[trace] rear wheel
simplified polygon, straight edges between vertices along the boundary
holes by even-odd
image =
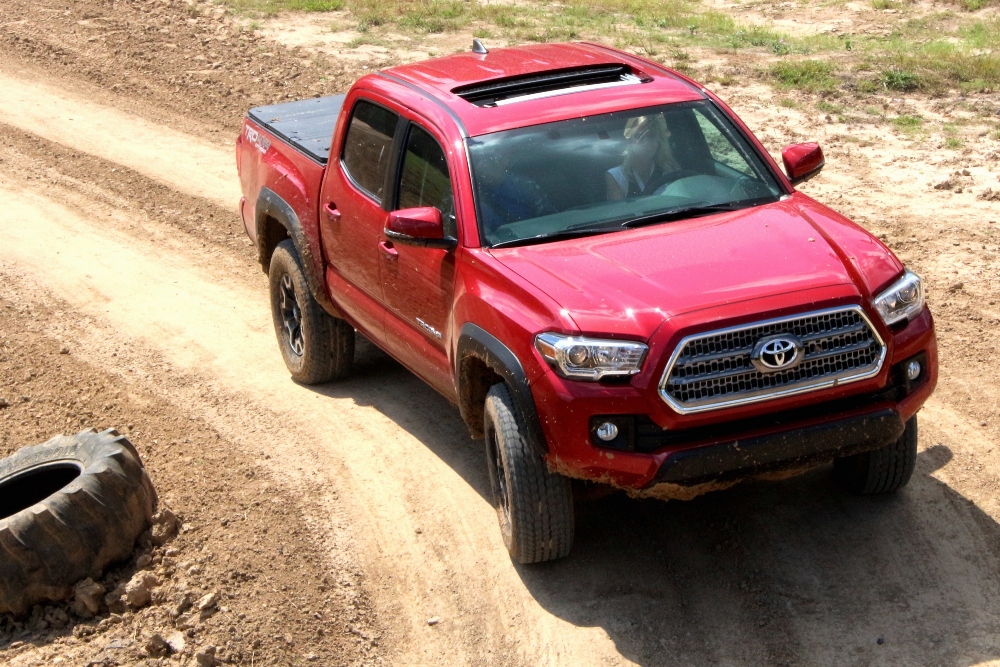
[[[526,439],[524,421],[506,385],[498,384],[490,389],[485,402],[484,430],[491,484],[504,543],[513,560],[526,564],[554,560],[568,555],[572,546],[574,527],[572,492],[570,479],[550,472],[543,458],[534,451]]]
[[[317,384],[346,377],[350,372],[354,356],[355,334],[353,327],[344,320],[329,315],[316,301],[309,290],[299,258],[292,241],[287,239],[278,244],[272,256],[269,269],[270,298],[274,326],[282,356],[293,379],[304,384]]]
[[[834,460],[834,474],[839,484],[848,491],[860,495],[870,495],[891,493],[906,485],[911,478],[915,465],[917,453],[917,417],[913,416],[908,420],[903,434],[899,439],[882,448]]]

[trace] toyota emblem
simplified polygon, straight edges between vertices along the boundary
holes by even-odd
[[[751,361],[758,370],[764,373],[771,373],[788,370],[795,367],[801,362],[803,355],[803,346],[796,337],[787,334],[764,337],[756,343],[751,354]]]

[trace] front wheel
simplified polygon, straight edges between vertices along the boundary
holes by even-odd
[[[329,315],[314,298],[309,290],[298,255],[291,240],[287,239],[278,244],[272,256],[268,273],[271,306],[274,326],[282,356],[293,379],[308,386],[346,377],[350,372],[354,357],[355,334],[353,327],[344,320]]]
[[[881,448],[834,460],[834,474],[839,484],[849,492],[859,495],[871,495],[891,493],[905,486],[910,479],[914,470],[917,454],[917,417],[913,416],[907,422],[903,433],[899,439]]]
[[[506,385],[498,383],[489,390],[485,404],[484,429],[491,484],[504,544],[513,559],[524,564],[537,563],[561,558],[569,554],[573,542],[574,526],[572,492],[569,478],[549,472],[545,460],[528,444],[523,418]]]

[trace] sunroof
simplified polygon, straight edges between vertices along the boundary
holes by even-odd
[[[471,103],[483,107],[501,106],[510,103],[601,88],[642,83],[652,80],[650,78],[636,73],[628,65],[615,64],[602,66],[553,71],[456,88],[451,91]]]

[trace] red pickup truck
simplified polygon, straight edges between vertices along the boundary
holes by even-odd
[[[793,187],[821,170],[825,161],[818,144],[799,144],[783,150],[784,174],[747,127],[719,98],[689,78],[647,60],[595,44],[575,43],[488,50],[476,42],[472,51],[371,73],[344,94],[251,109],[237,143],[242,219],[269,276],[271,304],[281,353],[294,380],[311,385],[344,377],[350,372],[357,330],[457,405],[474,438],[483,438],[503,540],[513,558],[528,564],[568,555],[574,533],[572,478],[624,489],[633,496],[687,498],[752,477],[784,475],[833,461],[833,473],[849,492],[890,493],[908,483],[916,459],[917,412],[937,383],[937,356],[933,322],[918,279],[873,235]]]

